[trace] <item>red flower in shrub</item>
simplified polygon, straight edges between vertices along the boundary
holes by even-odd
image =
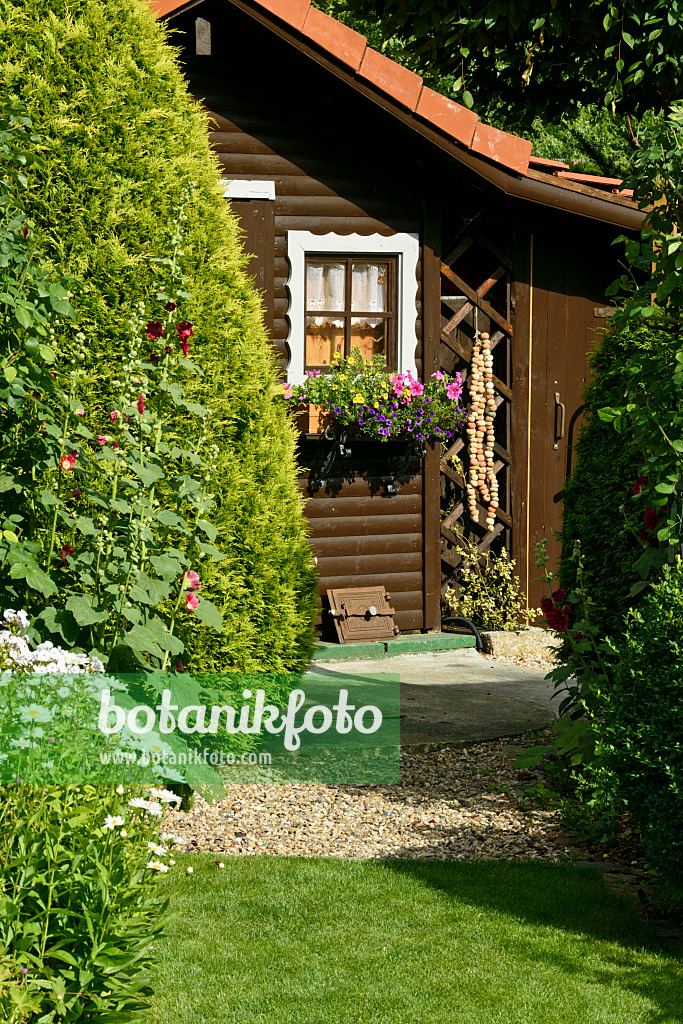
[[[647,478],[643,476],[638,476],[633,485],[632,491],[633,495],[637,495],[641,493],[642,489],[647,483]]]
[[[644,518],[644,522],[645,528],[651,532],[655,530],[660,521],[659,516],[653,506],[649,506],[645,511]]]
[[[63,545],[60,551],[60,555],[62,560],[64,564],[68,564],[67,558],[74,553],[74,549],[69,543]]]
[[[140,395],[136,403],[138,411],[141,416],[144,412],[145,408],[145,400],[143,395]]]
[[[541,601],[541,608],[545,618],[551,628],[558,632],[563,632],[569,627],[569,618],[570,606],[568,605],[561,607],[554,601],[555,596],[561,594],[560,600],[564,600],[565,592],[560,589],[554,593],[552,597],[544,597]]]
[[[151,321],[147,323],[146,330],[147,339],[154,340],[163,337],[164,333],[164,329],[163,324],[159,321]]]
[[[185,320],[178,323],[177,328],[177,332],[180,338],[184,340],[193,334],[193,325]]]

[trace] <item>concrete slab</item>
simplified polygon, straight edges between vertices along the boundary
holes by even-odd
[[[347,673],[377,676],[383,674],[399,675],[401,682],[401,741],[404,746],[450,743],[463,746],[544,728],[556,719],[559,700],[553,699],[554,685],[545,680],[543,670],[520,667],[486,659],[472,649],[438,653],[409,654],[385,658],[378,664],[376,660],[336,662],[332,665],[317,663],[311,666],[311,674],[342,678]]]

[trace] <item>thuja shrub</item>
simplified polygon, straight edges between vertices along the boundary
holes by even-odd
[[[599,765],[607,770],[606,791],[625,804],[635,825],[641,830],[648,861],[659,873],[662,885],[671,900],[683,905],[683,678],[683,564],[678,557],[673,565],[665,565],[658,580],[645,591],[637,609],[630,615],[626,632],[617,646],[611,686],[603,696],[601,715],[592,725],[597,735],[596,753]]]
[[[83,384],[90,398],[91,432],[106,435],[117,396],[114,382],[126,352],[128,325],[139,303],[146,300],[159,273],[149,257],[163,252],[169,220],[189,182],[196,182],[178,262],[192,297],[183,313],[194,326],[192,359],[204,372],[188,385],[188,399],[209,407],[215,446],[215,547],[227,555],[221,562],[203,562],[202,594],[221,610],[224,626],[221,635],[195,620],[183,636],[189,665],[196,670],[294,670],[303,666],[311,640],[314,614],[314,568],[306,538],[301,499],[296,486],[295,436],[280,396],[275,361],[262,325],[259,298],[244,273],[237,226],[216,183],[219,170],[209,150],[205,117],[188,93],[174,53],[143,0],[0,0],[0,86],[13,102],[23,102],[42,142],[34,144],[42,158],[28,173],[22,204],[34,223],[45,257],[83,283],[71,298],[74,309],[73,328],[66,329],[61,356],[74,354],[78,329],[86,337],[89,373]]]
[[[167,790],[153,790],[145,797],[130,789],[88,786],[40,787],[17,785],[3,787],[0,811],[0,1011],[6,1024],[103,1021],[122,1022],[137,1019],[140,1011],[149,1005],[153,942],[162,934],[167,918],[167,901],[161,898],[156,883],[159,874],[173,869],[172,838],[161,833],[168,803],[178,798]]]
[[[654,351],[671,329],[670,323],[650,321],[630,322],[620,330],[609,333],[592,358],[592,379],[585,393],[586,419],[575,448],[573,472],[564,489],[564,510],[561,536],[563,553],[560,568],[560,586],[568,592],[576,587],[577,562],[572,556],[576,541],[580,541],[584,562],[584,586],[591,595],[595,628],[603,634],[618,635],[623,629],[624,612],[631,602],[628,596],[638,577],[635,564],[650,540],[639,536],[634,517],[634,489],[642,453],[634,447],[629,433],[617,434],[612,425],[599,419],[598,412],[601,408],[622,405],[626,395],[627,382],[624,369],[633,350]]]

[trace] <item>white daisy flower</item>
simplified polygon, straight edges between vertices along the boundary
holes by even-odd
[[[167,865],[162,862],[158,861],[149,861],[146,866],[150,869],[162,872],[166,872],[169,870]]]
[[[134,808],[138,808],[144,810],[148,810],[150,806],[150,802],[143,798],[137,797],[129,800],[129,806]]]
[[[175,793],[167,789],[161,789],[151,788],[150,793],[152,798],[166,804],[174,802],[177,803],[182,803],[182,798]]]
[[[149,801],[148,803],[147,810],[150,815],[157,816],[161,816],[163,813],[163,808],[160,802],[154,801]]]
[[[107,829],[113,830],[115,827],[124,825],[124,818],[119,815],[115,816],[111,815],[106,815],[103,826],[106,830]]]
[[[147,845],[149,850],[159,856],[163,856],[167,855],[168,851],[163,845],[159,845],[154,843],[150,841]]]

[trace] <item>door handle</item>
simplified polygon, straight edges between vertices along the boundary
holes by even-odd
[[[560,440],[564,439],[565,431],[565,422],[566,412],[565,405],[560,400],[560,393],[555,391],[554,396],[555,403],[554,420],[554,431],[555,435],[554,440],[553,449],[556,450]],[[560,410],[560,428],[558,434],[557,427],[557,413],[558,407]]]

